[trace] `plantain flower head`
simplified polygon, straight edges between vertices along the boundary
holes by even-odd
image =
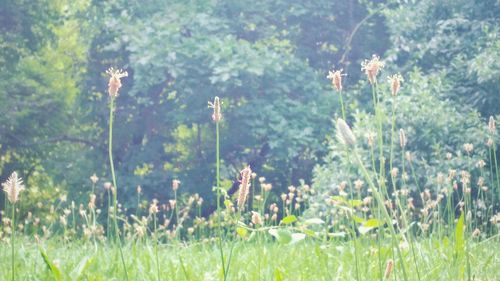
[[[384,68],[385,64],[382,60],[381,62],[379,57],[375,55],[373,55],[371,60],[370,61],[366,60],[360,65],[362,66],[361,71],[364,71],[367,76],[370,83],[373,84],[377,82],[376,78],[380,70]]]
[[[388,77],[388,81],[391,87],[391,92],[392,96],[396,96],[397,95],[399,91],[401,86],[401,82],[405,82],[404,81],[401,75],[399,73]]]
[[[251,166],[248,166],[241,171],[240,172],[241,179],[240,183],[239,194],[237,200],[237,205],[239,210],[243,210],[246,200],[248,194],[250,189],[250,183],[252,171],[250,167]]]
[[[339,141],[346,145],[349,145],[354,146],[356,142],[356,139],[352,131],[347,123],[341,118],[339,118],[336,123],[337,133],[337,137]]]
[[[488,130],[490,134],[495,134],[496,132],[496,125],[495,118],[492,116],[489,117]]]
[[[173,191],[177,191],[180,186],[181,182],[181,181],[177,179],[173,179],[175,180],[172,180],[172,187]]]
[[[2,184],[4,192],[5,192],[7,197],[11,204],[15,204],[18,201],[20,192],[25,189],[23,183],[22,179],[18,177],[17,172],[13,172],[6,182]]]
[[[110,76],[108,84],[108,91],[109,95],[111,98],[115,98],[118,96],[118,92],[122,85],[121,82],[121,78],[129,76],[127,72],[120,69],[115,69],[112,67],[105,72]]]
[[[404,129],[400,129],[399,135],[400,143],[401,148],[404,148],[406,146],[407,142],[406,134],[405,133]]]
[[[212,118],[214,122],[218,123],[222,119],[221,108],[221,103],[219,97],[216,96],[214,99],[213,104],[212,102],[208,102],[209,108],[213,108],[213,113]]]
[[[331,80],[332,82],[333,87],[338,91],[342,91],[342,76],[345,76],[345,74],[342,74],[342,68],[341,70],[331,71],[329,71],[327,78]]]

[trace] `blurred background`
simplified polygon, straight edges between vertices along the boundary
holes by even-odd
[[[398,126],[407,129],[410,149],[415,151],[420,184],[425,187],[443,164],[445,152],[454,152],[467,142],[481,146],[486,140],[479,130],[485,128],[487,118],[500,114],[500,52],[499,27],[500,3],[496,0],[393,0],[381,1],[343,0],[201,0],[197,1],[129,0],[94,1],[90,0],[0,0],[0,179],[4,180],[14,169],[20,173],[29,189],[22,204],[29,205],[48,199],[87,201],[92,185],[89,177],[94,173],[98,176],[97,192],[103,192],[103,183],[111,180],[107,151],[108,102],[106,69],[112,66],[129,71],[117,100],[114,129],[114,151],[120,201],[131,208],[135,205],[137,185],[141,186],[145,200],[154,198],[164,201],[173,196],[171,185],[173,178],[181,181],[180,194],[199,193],[205,200],[207,209],[215,204],[212,192],[215,176],[215,128],[207,102],[218,96],[222,99],[221,152],[223,185],[229,189],[245,165],[250,164],[253,171],[273,184],[273,193],[277,198],[290,185],[311,184],[321,193],[332,189],[342,179],[356,180],[357,171],[344,171],[333,142],[333,120],[340,115],[338,97],[326,75],[334,68],[344,70],[344,91],[350,123],[358,121],[357,133],[360,137],[370,125],[359,122],[372,109],[370,89],[361,70],[361,62],[376,53],[387,63],[379,82],[385,83],[387,75],[400,72],[405,79],[398,104]],[[487,148],[478,149],[478,159],[487,154]]]

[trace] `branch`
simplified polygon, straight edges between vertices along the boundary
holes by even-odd
[[[378,13],[384,8],[385,8],[385,5],[383,5],[373,12],[369,14],[364,18],[357,24],[356,25],[348,37],[344,48],[344,52],[341,57],[339,64],[346,65],[346,60],[348,55],[352,48],[351,49],[351,44],[353,39],[355,35],[358,31],[360,27],[372,17]]]

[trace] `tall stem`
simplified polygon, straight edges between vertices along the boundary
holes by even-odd
[[[224,279],[224,281],[226,280],[226,272],[224,255],[223,248],[222,240],[221,217],[221,211],[220,200],[221,196],[220,183],[220,149],[219,122],[216,122],[216,180],[217,202],[217,210],[218,228],[219,248]]]
[[[390,160],[389,158],[390,171],[392,171],[393,163],[393,155],[394,137],[394,132],[396,120],[395,111],[396,103],[396,99],[393,95],[392,112],[391,133],[390,150]]]
[[[154,240],[155,246],[154,244],[155,250],[155,254],[157,270],[157,280],[159,281],[161,280],[160,275],[159,254],[158,256],[158,245],[157,226],[157,222],[156,213],[153,213],[154,227]]]
[[[115,232],[115,240],[118,242],[120,255],[122,263],[125,273],[126,280],[128,281],[128,274],[123,255],[121,242],[119,229],[117,219],[117,191],[118,187],[117,187],[112,150],[113,132],[113,123],[114,101],[115,98],[111,97],[110,102],[109,126],[108,150],[111,171],[114,189],[113,196],[113,216]]]
[[[15,262],[14,264],[15,256],[15,212],[15,203],[12,204],[12,205],[11,229],[12,227],[11,236],[11,256],[12,276],[12,281],[16,280],[15,279]]]
[[[339,91],[339,100],[341,107],[342,117],[345,121],[346,119],[346,115],[344,107],[342,92],[343,91]]]
[[[356,158],[360,168],[371,189],[374,196],[376,200],[379,205],[383,215],[384,215],[385,221],[389,228],[392,237],[393,245],[396,248],[398,256],[401,261],[404,281],[408,280],[403,256],[402,256],[400,248],[396,245],[397,240],[396,233],[390,216],[385,206],[383,196],[374,184],[371,178],[363,164],[356,151],[353,150],[354,155]]]

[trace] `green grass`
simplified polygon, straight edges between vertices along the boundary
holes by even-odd
[[[228,280],[286,280],[355,280],[354,253],[350,243],[341,241],[333,241],[325,243],[307,239],[291,245],[282,245],[270,240],[259,245],[255,242],[241,241],[235,243],[233,261],[230,266]],[[77,242],[65,243],[54,239],[37,244],[33,241],[24,240],[19,245],[16,261],[17,280],[57,280],[42,257],[40,248],[46,253],[49,261],[61,273],[61,280],[123,280],[124,275],[118,248],[105,244],[95,247],[93,243]],[[163,244],[159,246],[160,275],[162,280],[218,280],[222,278],[217,244],[211,242],[201,243],[191,243]],[[460,280],[458,276],[462,274],[466,279],[465,260],[454,256],[454,246],[451,242],[426,239],[415,243],[422,280]],[[500,253],[500,242],[497,238],[480,242],[474,241],[469,242],[472,273],[476,280],[500,280]],[[147,243],[129,243],[122,246],[129,276],[133,280],[156,280],[157,273],[153,246]],[[360,274],[363,280],[379,280],[379,274],[375,240],[360,239]],[[0,243],[0,280],[7,280],[10,276],[10,255],[8,243]],[[411,260],[411,253],[409,249],[403,251],[410,280],[416,280],[416,272]],[[382,257],[389,260],[392,256],[388,241],[382,245]],[[402,280],[397,261],[391,280]],[[225,250],[230,250],[227,242]]]

